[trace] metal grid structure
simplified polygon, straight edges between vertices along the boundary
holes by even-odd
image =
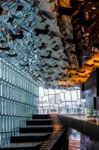
[[[81,99],[80,92],[80,88],[78,87],[71,88],[67,89],[63,90],[65,89],[45,89],[40,87],[39,92],[40,97],[39,100],[39,113],[56,113],[63,114],[74,115],[83,114],[85,113],[85,109],[86,101],[85,99]]]
[[[14,134],[17,134],[18,132],[19,127],[23,127],[25,125],[25,121],[30,118],[31,118],[32,114],[34,114],[38,112],[38,101],[39,89],[37,84],[30,78],[26,75],[16,69],[2,59],[0,59],[0,146],[5,146],[3,145],[9,144],[10,136]]]

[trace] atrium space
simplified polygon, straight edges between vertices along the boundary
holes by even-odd
[[[51,150],[99,150],[99,0],[0,0],[0,150]]]

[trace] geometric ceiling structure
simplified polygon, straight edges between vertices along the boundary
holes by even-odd
[[[83,75],[86,71],[86,60],[89,61],[91,54],[98,52],[99,46],[98,42],[99,38],[99,3],[94,0],[87,1],[81,0],[7,0],[3,1],[4,0],[0,1],[0,56],[8,61],[15,66],[24,71],[31,76],[34,80],[38,81],[41,85],[45,87],[58,88],[63,88],[81,84],[81,83],[85,82],[96,67],[95,65],[93,70],[89,69],[89,74]],[[90,64],[87,64],[87,68],[89,67],[90,69]],[[93,62],[93,64],[95,59],[96,61],[96,56]],[[86,80],[83,80],[84,77]]]

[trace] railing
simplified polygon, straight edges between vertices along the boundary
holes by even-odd
[[[35,82],[32,81],[32,79],[26,76],[22,73],[4,61],[5,60],[0,59],[0,146],[2,147],[7,144],[9,144],[10,138],[11,135],[16,134],[18,133],[19,127],[23,127],[25,125],[25,121],[28,119],[34,114],[38,112],[38,107],[37,109],[38,103],[38,94],[39,89]]]
[[[63,109],[64,107],[64,111],[62,112],[61,112],[57,109],[53,109],[53,110],[49,107],[52,107],[48,105],[44,106],[40,106],[40,104],[38,108],[39,114],[54,114],[52,113],[60,114],[64,114],[68,116],[82,116],[86,115],[86,114],[84,110],[79,112],[75,111],[71,111],[71,108],[69,112],[65,110],[67,109],[66,108],[64,105]],[[53,106],[55,105],[54,103]],[[61,106],[60,107],[61,109]]]
[[[79,118],[75,118],[69,117],[63,115],[59,115],[60,120],[65,127],[67,128],[71,128],[76,130],[80,132],[85,135],[89,136],[89,137],[98,141],[99,141],[99,124],[90,122],[90,121]]]
[[[59,150],[57,149],[62,150],[66,150],[67,145],[65,145],[69,143],[66,141],[66,133],[67,129],[66,128],[62,128],[57,132],[52,134],[48,140],[44,142],[40,148],[40,150]]]

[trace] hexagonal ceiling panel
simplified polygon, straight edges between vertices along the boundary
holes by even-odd
[[[66,69],[69,67],[68,55],[70,55],[66,50],[70,51],[70,49],[74,50],[74,47],[67,43],[65,43],[65,48],[64,48],[62,39],[65,39],[64,35],[60,30],[60,26],[63,28],[67,26],[68,26],[67,30],[63,32],[68,34],[66,35],[68,36],[72,36],[70,18],[68,19],[69,21],[65,24],[64,18],[67,19],[64,16],[62,21],[61,19],[62,27],[57,20],[57,13],[56,8],[57,10],[58,5],[57,1],[37,0],[33,1],[27,0],[10,0],[6,1],[0,1],[0,52],[0,56],[4,58],[14,65],[21,69],[25,70],[28,73],[36,80],[43,84],[45,86],[50,86],[54,87],[55,85],[57,88],[57,80],[61,80],[62,77],[66,80],[70,77],[66,75]],[[69,58],[71,60],[72,62],[72,58]],[[64,21],[64,26],[63,24]]]
[[[33,77],[33,79],[39,82],[42,86],[49,87],[54,87],[58,88],[63,86],[62,84],[58,84],[60,81],[67,82],[66,87],[74,84],[70,84],[70,80],[73,75],[68,73],[72,68],[74,72],[79,68],[76,50],[75,49],[75,44],[70,41],[70,39],[73,39],[72,16],[77,14],[80,8],[81,4],[76,6],[76,10],[72,15],[64,14],[60,16],[63,10],[58,8],[66,8],[71,9],[71,0],[4,0],[6,1],[1,0],[0,3],[0,56],[4,58],[17,67],[22,70],[24,70]]]

